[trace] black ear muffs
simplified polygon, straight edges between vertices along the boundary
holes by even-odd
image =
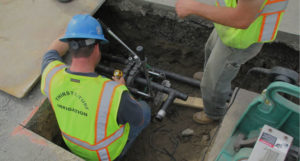
[[[76,41],[73,40],[69,42],[69,45],[72,50],[78,50],[79,48],[79,43]]]
[[[96,42],[96,40],[92,39],[86,39],[84,40],[70,40],[69,43],[70,49],[74,50],[78,50],[79,48],[86,47],[92,45],[94,45]]]

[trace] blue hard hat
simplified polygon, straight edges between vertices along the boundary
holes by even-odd
[[[80,14],[74,16],[69,23],[64,36],[61,39],[60,37],[60,41],[66,42],[69,39],[92,39],[101,40],[101,43],[107,43],[108,41],[104,36],[102,28],[100,24],[96,19],[91,16],[87,14]]]

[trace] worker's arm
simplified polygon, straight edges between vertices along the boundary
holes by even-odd
[[[65,55],[69,48],[69,45],[66,43],[59,40],[59,38],[62,36],[58,36],[60,37],[58,38],[52,42],[50,46],[48,47],[48,51],[52,50],[56,50],[62,58],[63,55]]]
[[[117,122],[120,124],[124,124],[128,122],[130,125],[137,126],[142,125],[144,122],[143,111],[140,104],[130,96],[129,92],[123,92],[122,95],[119,110],[118,109]]]
[[[56,40],[54,40],[48,48],[48,51],[44,54],[41,67],[42,67],[41,71],[42,73],[47,66],[51,62],[56,60],[63,61],[61,57],[66,54],[66,53],[69,48],[68,44],[60,41],[58,37]]]
[[[210,20],[216,23],[235,28],[244,29],[248,28],[251,23],[255,20],[258,13],[264,1],[265,0],[238,0],[238,3],[236,8],[224,7],[220,7],[209,5],[193,0],[178,0],[176,4],[176,11],[179,17],[181,18],[185,17],[189,15],[197,15],[209,20]]]

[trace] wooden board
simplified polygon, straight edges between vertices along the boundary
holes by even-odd
[[[74,0],[68,3],[61,3],[57,0],[1,0],[0,3],[0,78],[0,90],[19,98],[23,97],[31,88],[36,83],[40,76],[41,62],[43,56],[48,46],[59,34],[63,33],[69,21],[75,14],[84,13],[94,14],[99,8],[105,0]]]
[[[196,97],[190,97],[190,95],[186,101],[184,101],[180,99],[176,98],[173,103],[177,105],[179,105],[187,107],[195,108],[199,109],[203,109],[204,107],[203,103],[202,98]]]

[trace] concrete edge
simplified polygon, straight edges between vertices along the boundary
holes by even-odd
[[[277,42],[282,43],[295,50],[298,51],[300,50],[299,48],[300,44],[300,39],[299,35],[289,33],[282,31],[278,31],[277,36],[275,42]]]
[[[253,100],[255,98],[260,95],[259,94],[259,93],[252,92],[244,89],[240,89],[235,100],[230,109],[229,109],[222,122],[220,123],[219,128],[212,139],[211,146],[209,146],[205,156],[204,161],[212,161],[216,160],[224,145],[233,132],[234,129],[240,118],[244,113],[248,107],[248,106]],[[237,89],[236,87],[235,92]]]
[[[64,161],[70,161],[75,160],[82,161],[84,160],[74,154],[55,144],[49,140],[34,132],[29,129],[28,128],[29,125],[31,121],[42,107],[46,104],[46,100],[47,102],[48,100],[46,96],[45,98],[43,98],[40,104],[30,112],[30,114],[18,125],[15,128],[12,132],[11,135],[12,137],[19,136],[24,138],[33,144],[35,144],[37,146],[41,146],[45,148],[46,149],[48,149],[55,154],[57,154],[57,158]]]

